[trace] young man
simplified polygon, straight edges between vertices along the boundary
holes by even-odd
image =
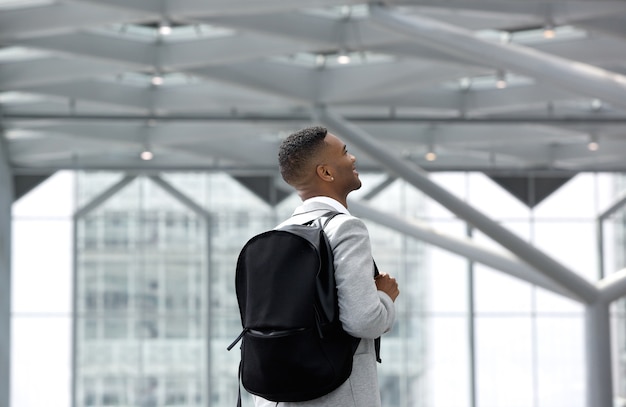
[[[354,356],[352,374],[340,387],[328,394],[317,399],[298,403],[277,403],[280,407],[308,406],[313,407],[377,407],[381,405],[376,368],[375,339],[391,329],[395,318],[394,301],[400,293],[395,279],[383,273],[374,278],[375,268],[367,229],[361,220],[350,215],[347,208],[347,195],[362,186],[355,166],[356,158],[348,152],[345,143],[322,127],[310,127],[296,132],[284,140],[279,149],[279,162],[281,174],[286,182],[295,188],[303,202],[295,211],[292,217],[283,223],[304,223],[331,211],[337,211],[341,213],[330,221],[325,229],[333,250],[341,322],[345,331],[361,340]],[[276,403],[254,396],[256,407],[276,406]]]

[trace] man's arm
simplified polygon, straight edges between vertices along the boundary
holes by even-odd
[[[374,281],[374,268],[368,231],[365,225],[360,219],[349,216],[337,216],[327,226],[326,231],[333,249],[336,279],[341,322],[346,332],[356,337],[374,339],[391,329],[395,318],[395,308],[393,302],[397,296],[397,282],[386,274]]]

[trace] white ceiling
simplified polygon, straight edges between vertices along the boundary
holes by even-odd
[[[581,171],[626,171],[626,57],[626,1],[428,0],[396,0],[377,5],[345,0],[56,0],[0,0],[0,113],[11,164],[17,173],[45,173],[66,168],[132,170],[225,170],[244,175],[275,173],[277,144],[288,133],[311,123],[315,107],[323,106],[364,130],[399,156],[427,170],[475,170],[493,173],[534,173],[569,174]],[[354,149],[362,172],[381,168],[377,161]],[[173,24],[170,35],[159,34],[159,24]],[[139,154],[147,148],[155,154],[151,161],[143,161]],[[555,28],[554,38],[543,37],[547,25]],[[506,88],[497,88],[498,77],[506,78]],[[342,53],[350,55],[350,63],[340,64]],[[432,149],[437,159],[429,161],[424,156]],[[159,86],[152,83],[155,74],[163,79]],[[591,141],[598,143],[595,152],[588,147]]]

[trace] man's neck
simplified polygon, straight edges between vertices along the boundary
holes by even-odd
[[[343,197],[334,196],[333,194],[323,193],[313,193],[305,194],[299,193],[299,195],[302,201],[304,201],[308,200],[312,198],[320,197],[324,197],[332,199],[337,202],[341,204],[343,207],[347,208],[347,197]]]

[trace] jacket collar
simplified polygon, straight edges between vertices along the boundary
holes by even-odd
[[[302,205],[295,209],[293,215],[297,215],[309,212],[322,210],[327,211],[335,211],[346,214],[350,214],[348,210],[340,203],[332,198],[326,197],[314,197],[304,201]]]

